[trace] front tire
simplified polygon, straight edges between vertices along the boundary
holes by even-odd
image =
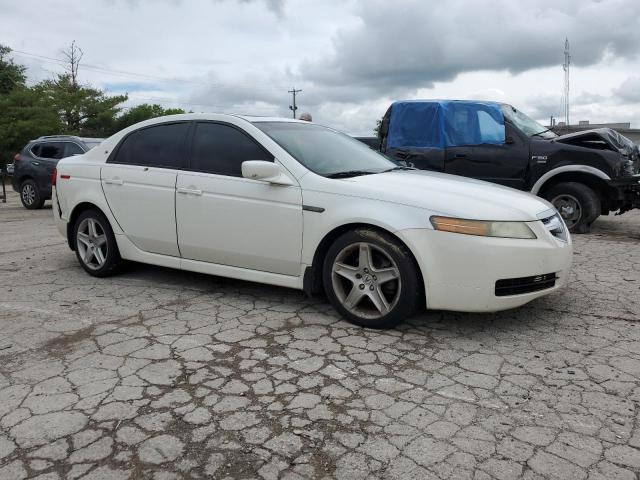
[[[115,273],[122,263],[113,231],[107,219],[101,211],[94,209],[90,209],[81,213],[74,224],[74,244],[77,258],[85,271],[94,277],[106,277]]]
[[[24,207],[31,210],[40,209],[43,207],[45,201],[40,192],[35,181],[31,179],[26,179],[28,180],[23,181],[20,187],[20,195],[21,201]]]
[[[596,192],[589,187],[581,183],[573,182],[563,182],[552,187],[545,193],[544,198],[550,201],[562,216],[567,226],[572,233],[588,233],[590,230],[590,225],[597,219],[601,212],[601,202]]]
[[[356,325],[372,328],[390,328],[400,323],[415,312],[422,297],[422,287],[416,263],[407,248],[389,234],[374,229],[360,228],[347,232],[339,237],[328,250],[323,266],[323,284],[328,297],[335,309],[345,318]]]

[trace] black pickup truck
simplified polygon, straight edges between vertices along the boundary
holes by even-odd
[[[614,212],[620,214],[640,206],[640,152],[638,146],[622,135],[609,128],[583,131],[559,136],[508,104],[488,102],[449,100],[417,100],[396,102],[390,106],[382,120],[377,137],[357,137],[361,141],[401,163],[421,169],[432,170],[476,178],[531,192],[549,200],[558,209],[571,231],[579,233],[588,232],[591,224],[598,216]]]

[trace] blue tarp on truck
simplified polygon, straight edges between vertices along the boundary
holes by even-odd
[[[500,104],[492,102],[437,100],[412,100],[395,102],[391,107],[391,114],[387,139],[387,148],[436,148],[441,149],[455,146],[489,144],[504,144],[505,140],[504,119]]]

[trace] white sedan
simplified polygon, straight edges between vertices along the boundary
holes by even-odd
[[[61,160],[54,175],[53,213],[58,227],[87,273],[101,278],[115,272],[123,259],[304,290],[310,294],[324,291],[337,311],[349,321],[368,327],[387,327],[397,324],[420,307],[445,310],[483,312],[514,308],[558,289],[566,283],[572,258],[571,239],[561,218],[549,203],[526,193],[467,178],[410,169],[398,165],[346,135],[315,124],[280,118],[261,118],[216,114],[188,114],[158,118],[140,123],[119,132],[85,154]]]

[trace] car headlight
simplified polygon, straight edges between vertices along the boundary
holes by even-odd
[[[509,221],[489,221],[469,220],[456,218],[437,216],[433,216],[429,219],[435,230],[470,235],[507,238],[528,239],[533,239],[537,238],[535,234],[525,222]]]

